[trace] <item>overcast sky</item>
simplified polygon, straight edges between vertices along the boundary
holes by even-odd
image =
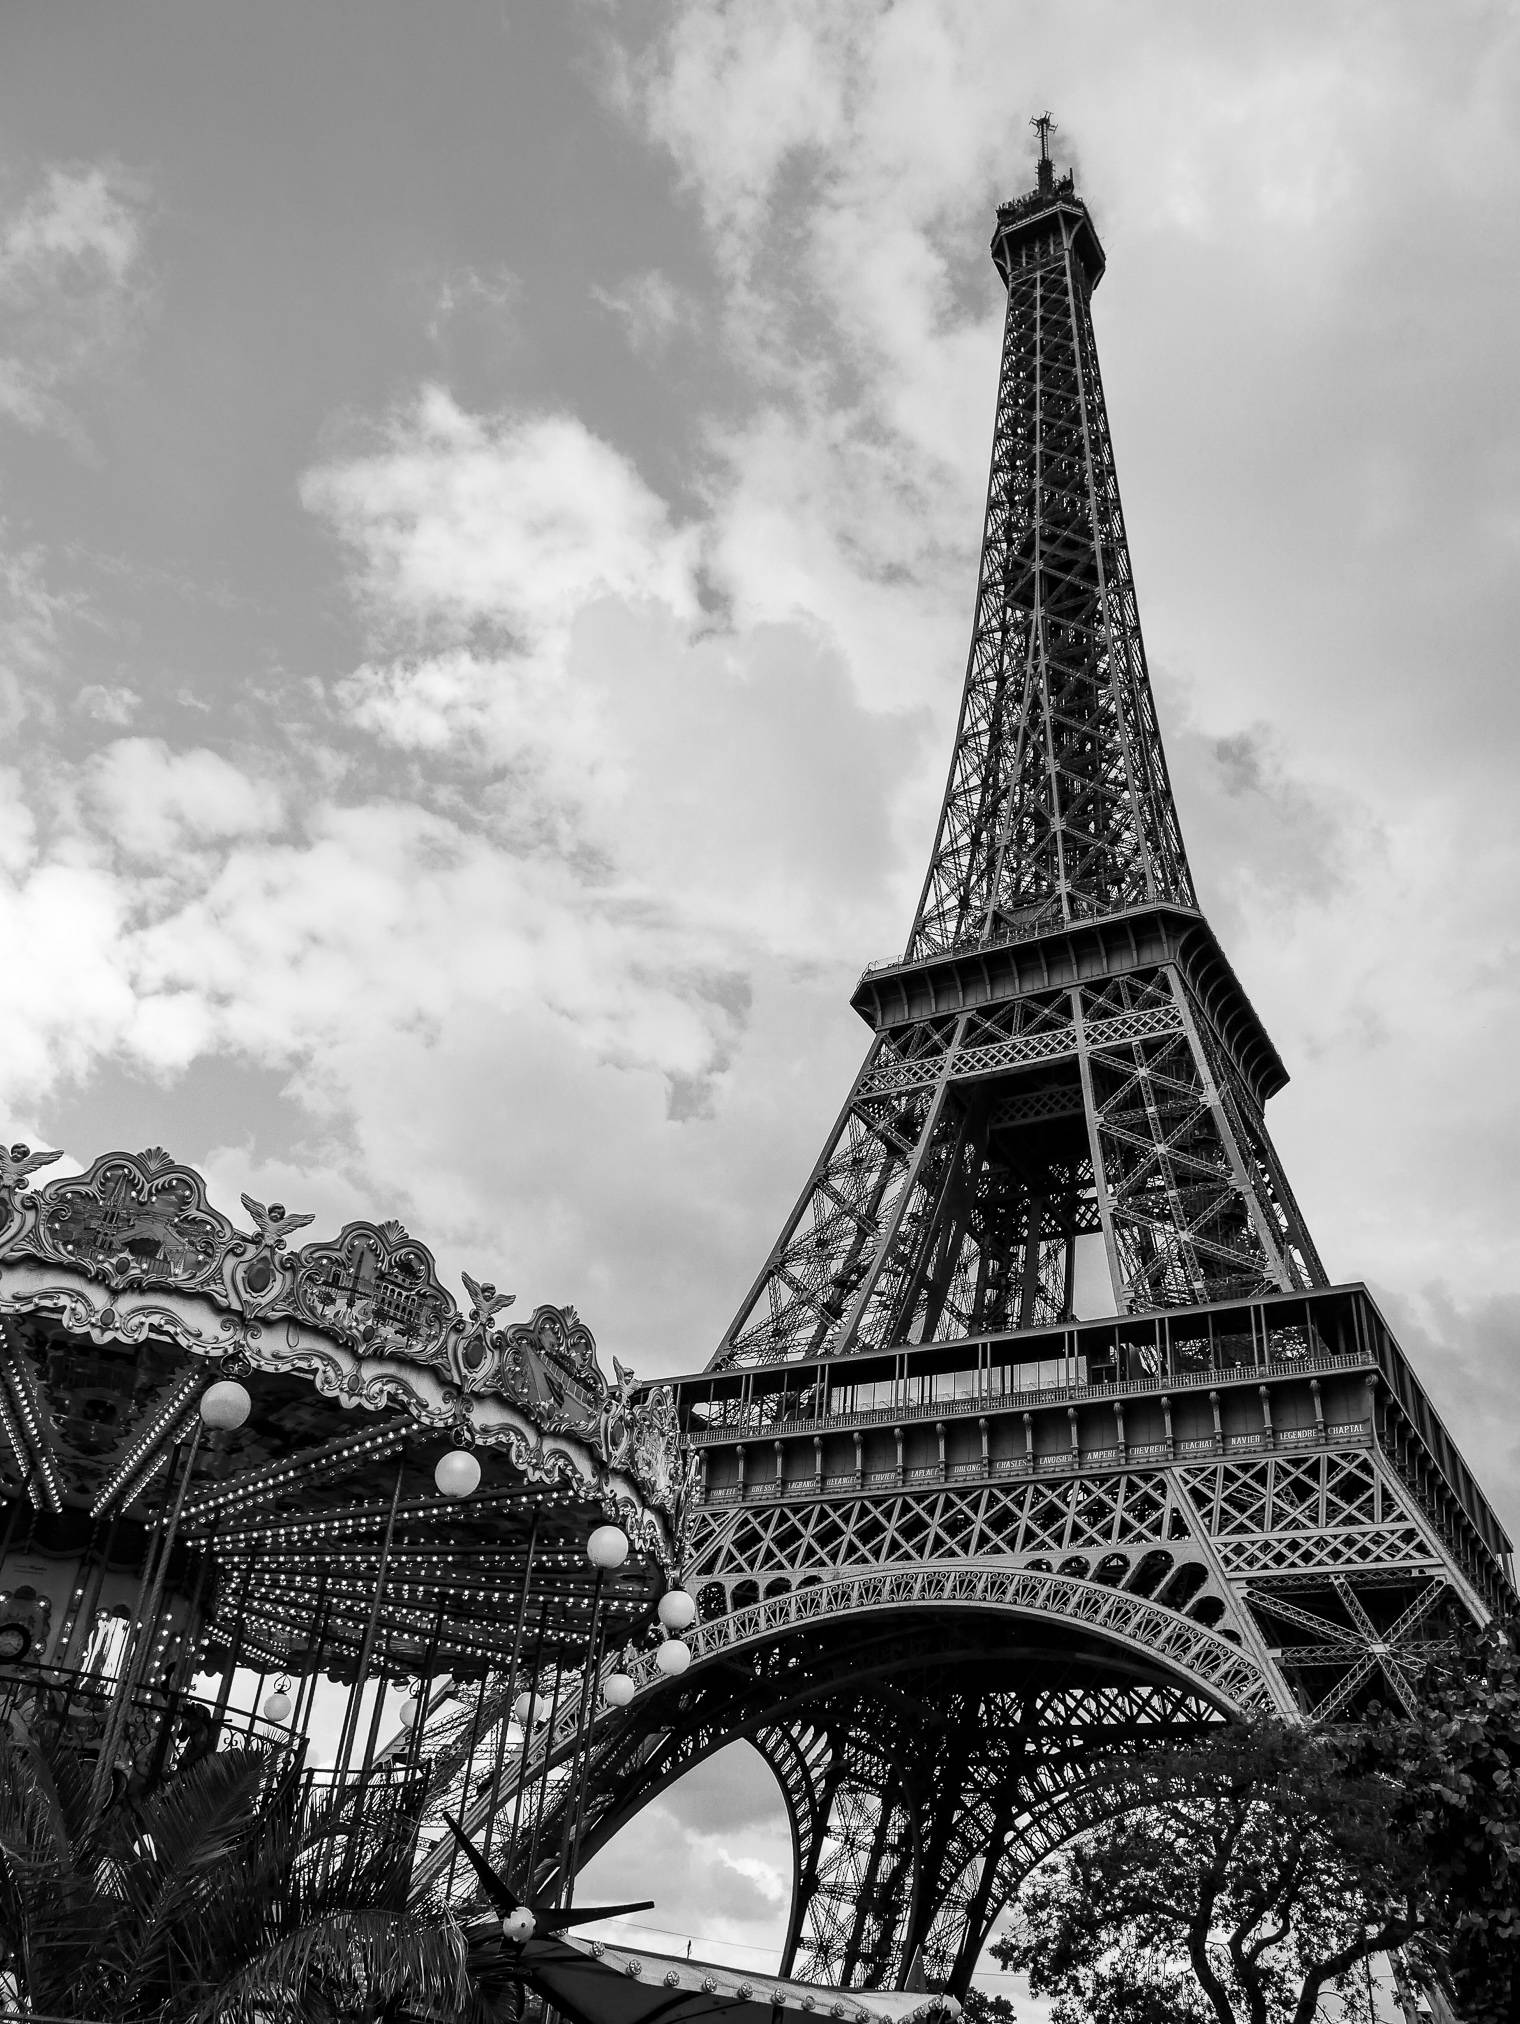
[[[1332,1276],[1369,1280],[1507,1522],[1520,1526],[1517,1012],[1520,468],[1516,259],[1520,214],[1520,25],[1514,5],[865,4],[597,5],[52,0],[4,9],[0,42],[0,1130],[71,1154],[158,1142],[208,1170],[224,1208],[245,1188],[319,1216],[398,1215],[441,1254],[537,1300],[577,1303],[604,1347],[648,1374],[704,1363],[816,1155],[867,1040],[846,999],[857,970],[903,944],[932,832],[964,664],[997,366],[1000,300],[986,249],[995,203],[1031,183],[1029,114],[1049,106],[1110,255],[1096,319],[1144,626],[1182,818],[1206,908],[1294,1075],[1269,1118]],[[779,1928],[774,1804],[730,1778],[731,1814],[662,1811],[705,1925],[751,1943]]]

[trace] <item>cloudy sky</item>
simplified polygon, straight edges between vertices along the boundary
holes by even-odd
[[[1018,0],[626,5],[153,0],[125,9],[55,0],[4,11],[0,70],[0,1130],[71,1154],[157,1142],[209,1170],[224,1206],[244,1189],[338,1220],[395,1213],[457,1267],[583,1310],[605,1348],[650,1374],[705,1362],[815,1155],[866,1041],[846,1001],[855,972],[903,943],[933,827],[964,660],[997,363],[999,294],[986,251],[994,203],[1030,183],[1029,113],[1050,105],[1111,259],[1096,315],[1142,611],[1183,821],[1207,909],[1295,1076],[1270,1118],[1331,1273],[1370,1281],[1502,1512],[1520,1526],[1517,1014],[1520,470],[1515,323],[1520,202],[1520,19],[1513,4],[1025,5]],[[773,1804],[738,1775],[661,1819],[711,1889],[704,1928],[758,1945],[779,1925]]]

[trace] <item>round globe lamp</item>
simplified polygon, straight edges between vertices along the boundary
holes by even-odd
[[[695,1600],[688,1591],[681,1588],[671,1588],[660,1598],[657,1611],[660,1622],[667,1631],[679,1635],[689,1629],[696,1620],[697,1608]]]
[[[469,1497],[479,1485],[482,1473],[480,1463],[474,1452],[460,1448],[448,1451],[439,1459],[434,1472],[435,1484],[442,1495],[452,1500],[459,1500]]]
[[[199,1412],[203,1426],[212,1431],[231,1431],[240,1428],[247,1421],[251,1408],[251,1397],[245,1386],[233,1379],[223,1379],[210,1384],[200,1399]]]
[[[629,1541],[622,1528],[614,1524],[604,1524],[594,1529],[588,1538],[586,1548],[587,1556],[593,1566],[604,1572],[615,1570],[623,1565],[629,1553]]]
[[[681,1677],[691,1664],[692,1654],[690,1647],[681,1638],[670,1638],[661,1644],[656,1654],[656,1665],[661,1673],[670,1678]]]

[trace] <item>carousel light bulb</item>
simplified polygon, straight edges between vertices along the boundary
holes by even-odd
[[[678,1677],[686,1671],[692,1660],[691,1647],[679,1638],[670,1638],[661,1644],[656,1654],[656,1667],[668,1677]]]
[[[225,1379],[212,1383],[201,1397],[199,1408],[200,1417],[206,1429],[230,1431],[238,1429],[247,1421],[251,1408],[251,1397],[246,1387],[236,1380]]]
[[[453,1449],[444,1454],[435,1467],[434,1475],[437,1488],[446,1497],[457,1500],[470,1496],[478,1486],[481,1479],[481,1465],[476,1456],[468,1449]]]
[[[635,1682],[629,1674],[620,1671],[610,1675],[604,1683],[604,1697],[611,1706],[619,1708],[627,1706],[635,1695]]]
[[[657,1613],[660,1621],[666,1630],[676,1634],[682,1633],[691,1627],[697,1617],[697,1606],[694,1598],[683,1588],[673,1587],[662,1596],[658,1604]]]
[[[622,1566],[628,1556],[629,1542],[621,1527],[614,1524],[604,1524],[594,1529],[589,1536],[586,1547],[587,1557],[594,1566],[607,1572]]]

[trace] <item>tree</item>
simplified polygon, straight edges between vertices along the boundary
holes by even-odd
[[[1426,1873],[1424,1891],[1429,1943],[1464,2024],[1509,2024],[1520,2012],[1520,1662],[1516,1655],[1516,1630],[1494,1626],[1460,1645],[1455,1665],[1428,1669],[1415,1714],[1381,1712],[1365,1726],[1353,1755],[1359,1770],[1385,1778],[1395,1796],[1390,1825],[1402,1845],[1418,1849]]]
[[[354,1836],[351,1817],[310,1815],[294,1778],[262,1751],[231,1751],[209,1755],[142,1796],[117,1793],[103,1809],[91,1803],[89,1765],[66,1746],[48,1749],[26,1733],[0,1738],[0,1965],[20,2005],[57,2018],[111,2019],[113,2024],[255,2024],[368,2024],[368,2020],[443,2016],[463,2024],[486,2016],[457,1927],[409,1915],[399,1894],[395,1838]]]
[[[1197,1748],[1164,1752],[1114,1771],[1113,1817],[1046,1863],[1024,1889],[1014,1930],[993,1944],[1001,1965],[1027,1971],[1033,1993],[1054,1997],[1057,2024],[1308,2024],[1325,1993],[1339,1994],[1351,2018],[1366,2012],[1365,1965],[1373,1956],[1418,1940],[1423,1930],[1421,1856],[1393,1832],[1389,1784],[1376,1768],[1357,1768],[1345,1738],[1269,1723],[1225,1729]]]
[[[961,2000],[962,2011],[969,2024],[1016,2024],[1016,2014],[1011,1999],[1000,1993],[988,1993],[973,1986],[968,1988]]]

